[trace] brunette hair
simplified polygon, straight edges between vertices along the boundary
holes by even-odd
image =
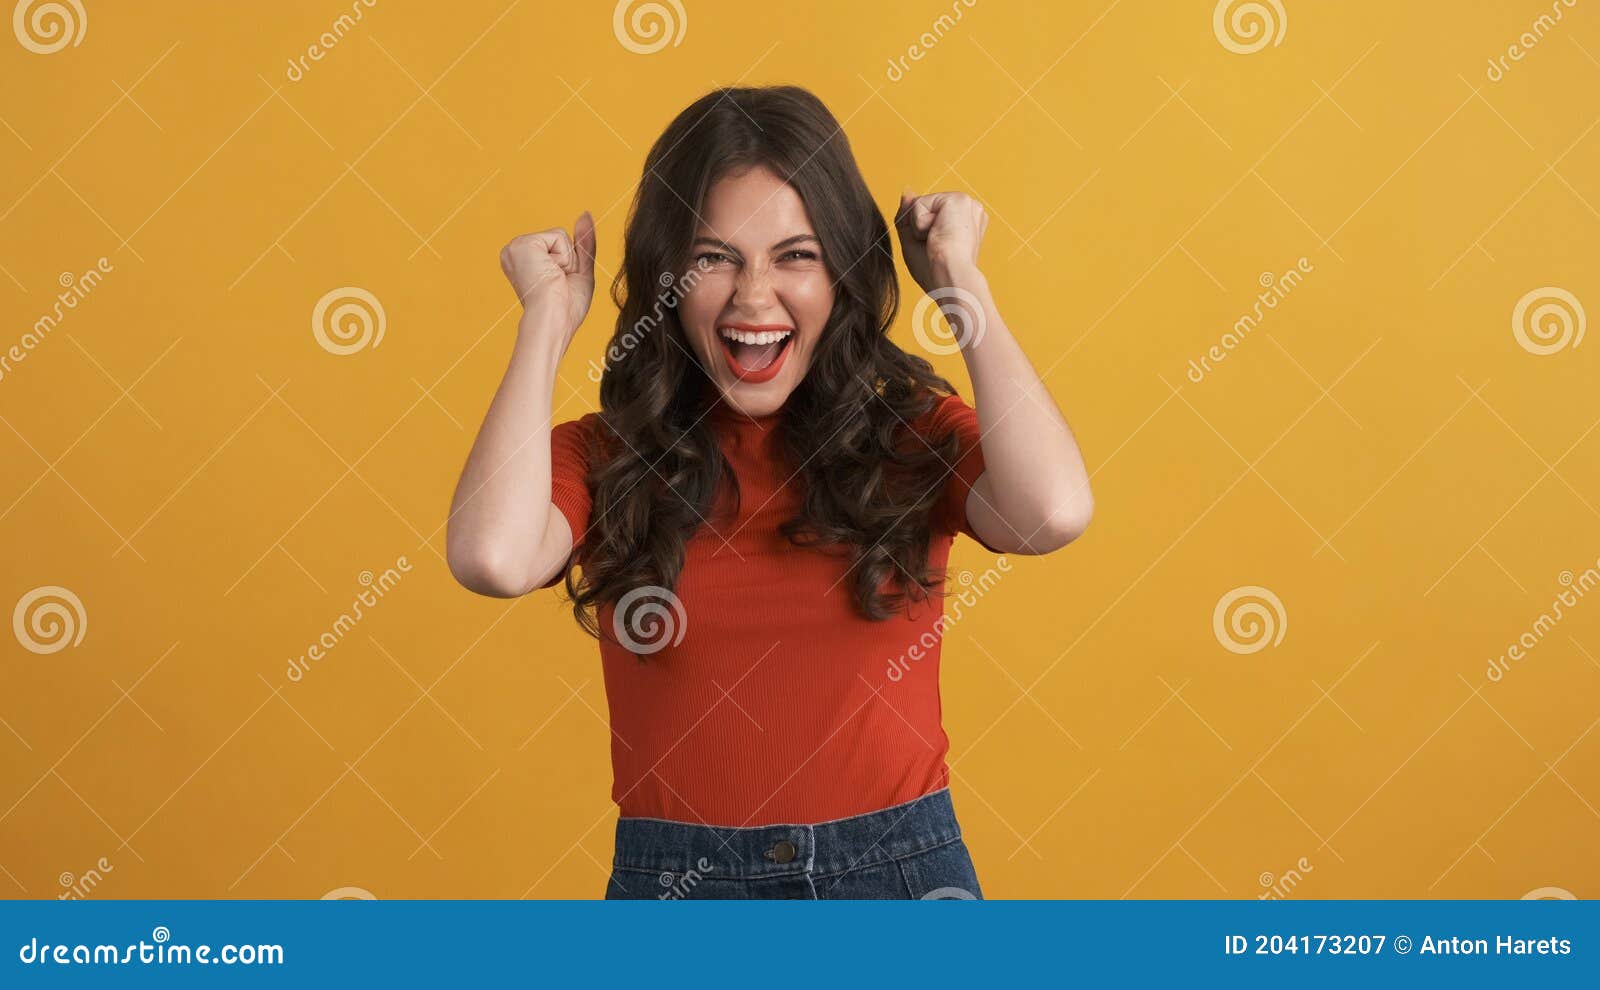
[[[839,123],[817,96],[797,86],[714,89],[679,113],[650,149],[626,225],[623,264],[610,289],[620,311],[600,382],[600,429],[592,436],[587,483],[592,499],[591,520],[580,551],[581,579],[569,568],[565,584],[578,622],[599,637],[598,608],[646,586],[673,589],[684,563],[687,540],[710,514],[719,483],[739,487],[704,416],[717,391],[684,334],[669,288],[692,280],[691,243],[707,192],[717,179],[763,165],[797,190],[820,241],[836,298],[805,377],[782,407],[777,427],[780,448],[803,492],[800,510],[780,530],[795,545],[847,556],[854,607],[865,617],[879,621],[940,588],[944,576],[929,571],[930,516],[956,457],[956,438],[909,440],[906,427],[954,390],[924,358],[903,351],[887,336],[900,302],[889,228],[869,192]]]

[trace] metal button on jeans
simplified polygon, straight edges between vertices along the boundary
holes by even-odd
[[[769,860],[781,864],[787,864],[796,858],[797,848],[793,843],[787,840],[779,840],[763,854]]]

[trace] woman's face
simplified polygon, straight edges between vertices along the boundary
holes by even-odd
[[[752,417],[777,412],[804,377],[834,302],[833,284],[806,209],[796,190],[764,166],[718,179],[708,192],[690,254],[693,263],[682,281],[687,290],[678,305],[681,322],[701,362],[729,406]]]

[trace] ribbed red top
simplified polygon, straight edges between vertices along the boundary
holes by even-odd
[[[645,596],[618,617],[615,605],[600,609],[601,655],[612,730],[613,797],[623,815],[727,826],[815,823],[882,809],[942,788],[949,780],[938,682],[942,602],[934,597],[879,623],[855,612],[845,557],[793,546],[777,529],[796,512],[800,495],[794,466],[782,464],[775,444],[777,415],[755,421],[719,404],[708,417],[741,487],[738,510],[724,485],[712,511],[688,542],[673,612],[664,596]],[[955,532],[974,536],[965,515],[966,494],[984,468],[976,412],[958,396],[945,397],[911,428],[931,441],[955,431],[962,447],[931,520],[930,567],[944,568]],[[592,504],[586,486],[586,433],[599,425],[593,413],[552,429],[552,502],[567,518],[580,554]],[[645,662],[611,637],[638,643]]]

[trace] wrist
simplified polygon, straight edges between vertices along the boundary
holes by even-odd
[[[931,273],[934,285],[930,292],[942,288],[952,288],[969,292],[981,296],[988,292],[988,282],[976,264],[968,262],[962,263],[953,263],[937,264],[932,267]]]
[[[974,263],[933,264],[930,274],[933,285],[927,289],[930,296],[939,293],[940,305],[964,356],[970,359],[985,337],[998,321],[994,317],[994,305],[987,279]]]
[[[558,362],[565,352],[571,335],[561,318],[540,309],[529,309],[524,311],[518,322],[516,344],[517,350],[532,351],[548,359],[553,363]]]
[[[525,307],[518,320],[518,335],[524,337],[548,337],[563,338],[567,336],[569,330],[565,316],[547,307],[535,305]]]

